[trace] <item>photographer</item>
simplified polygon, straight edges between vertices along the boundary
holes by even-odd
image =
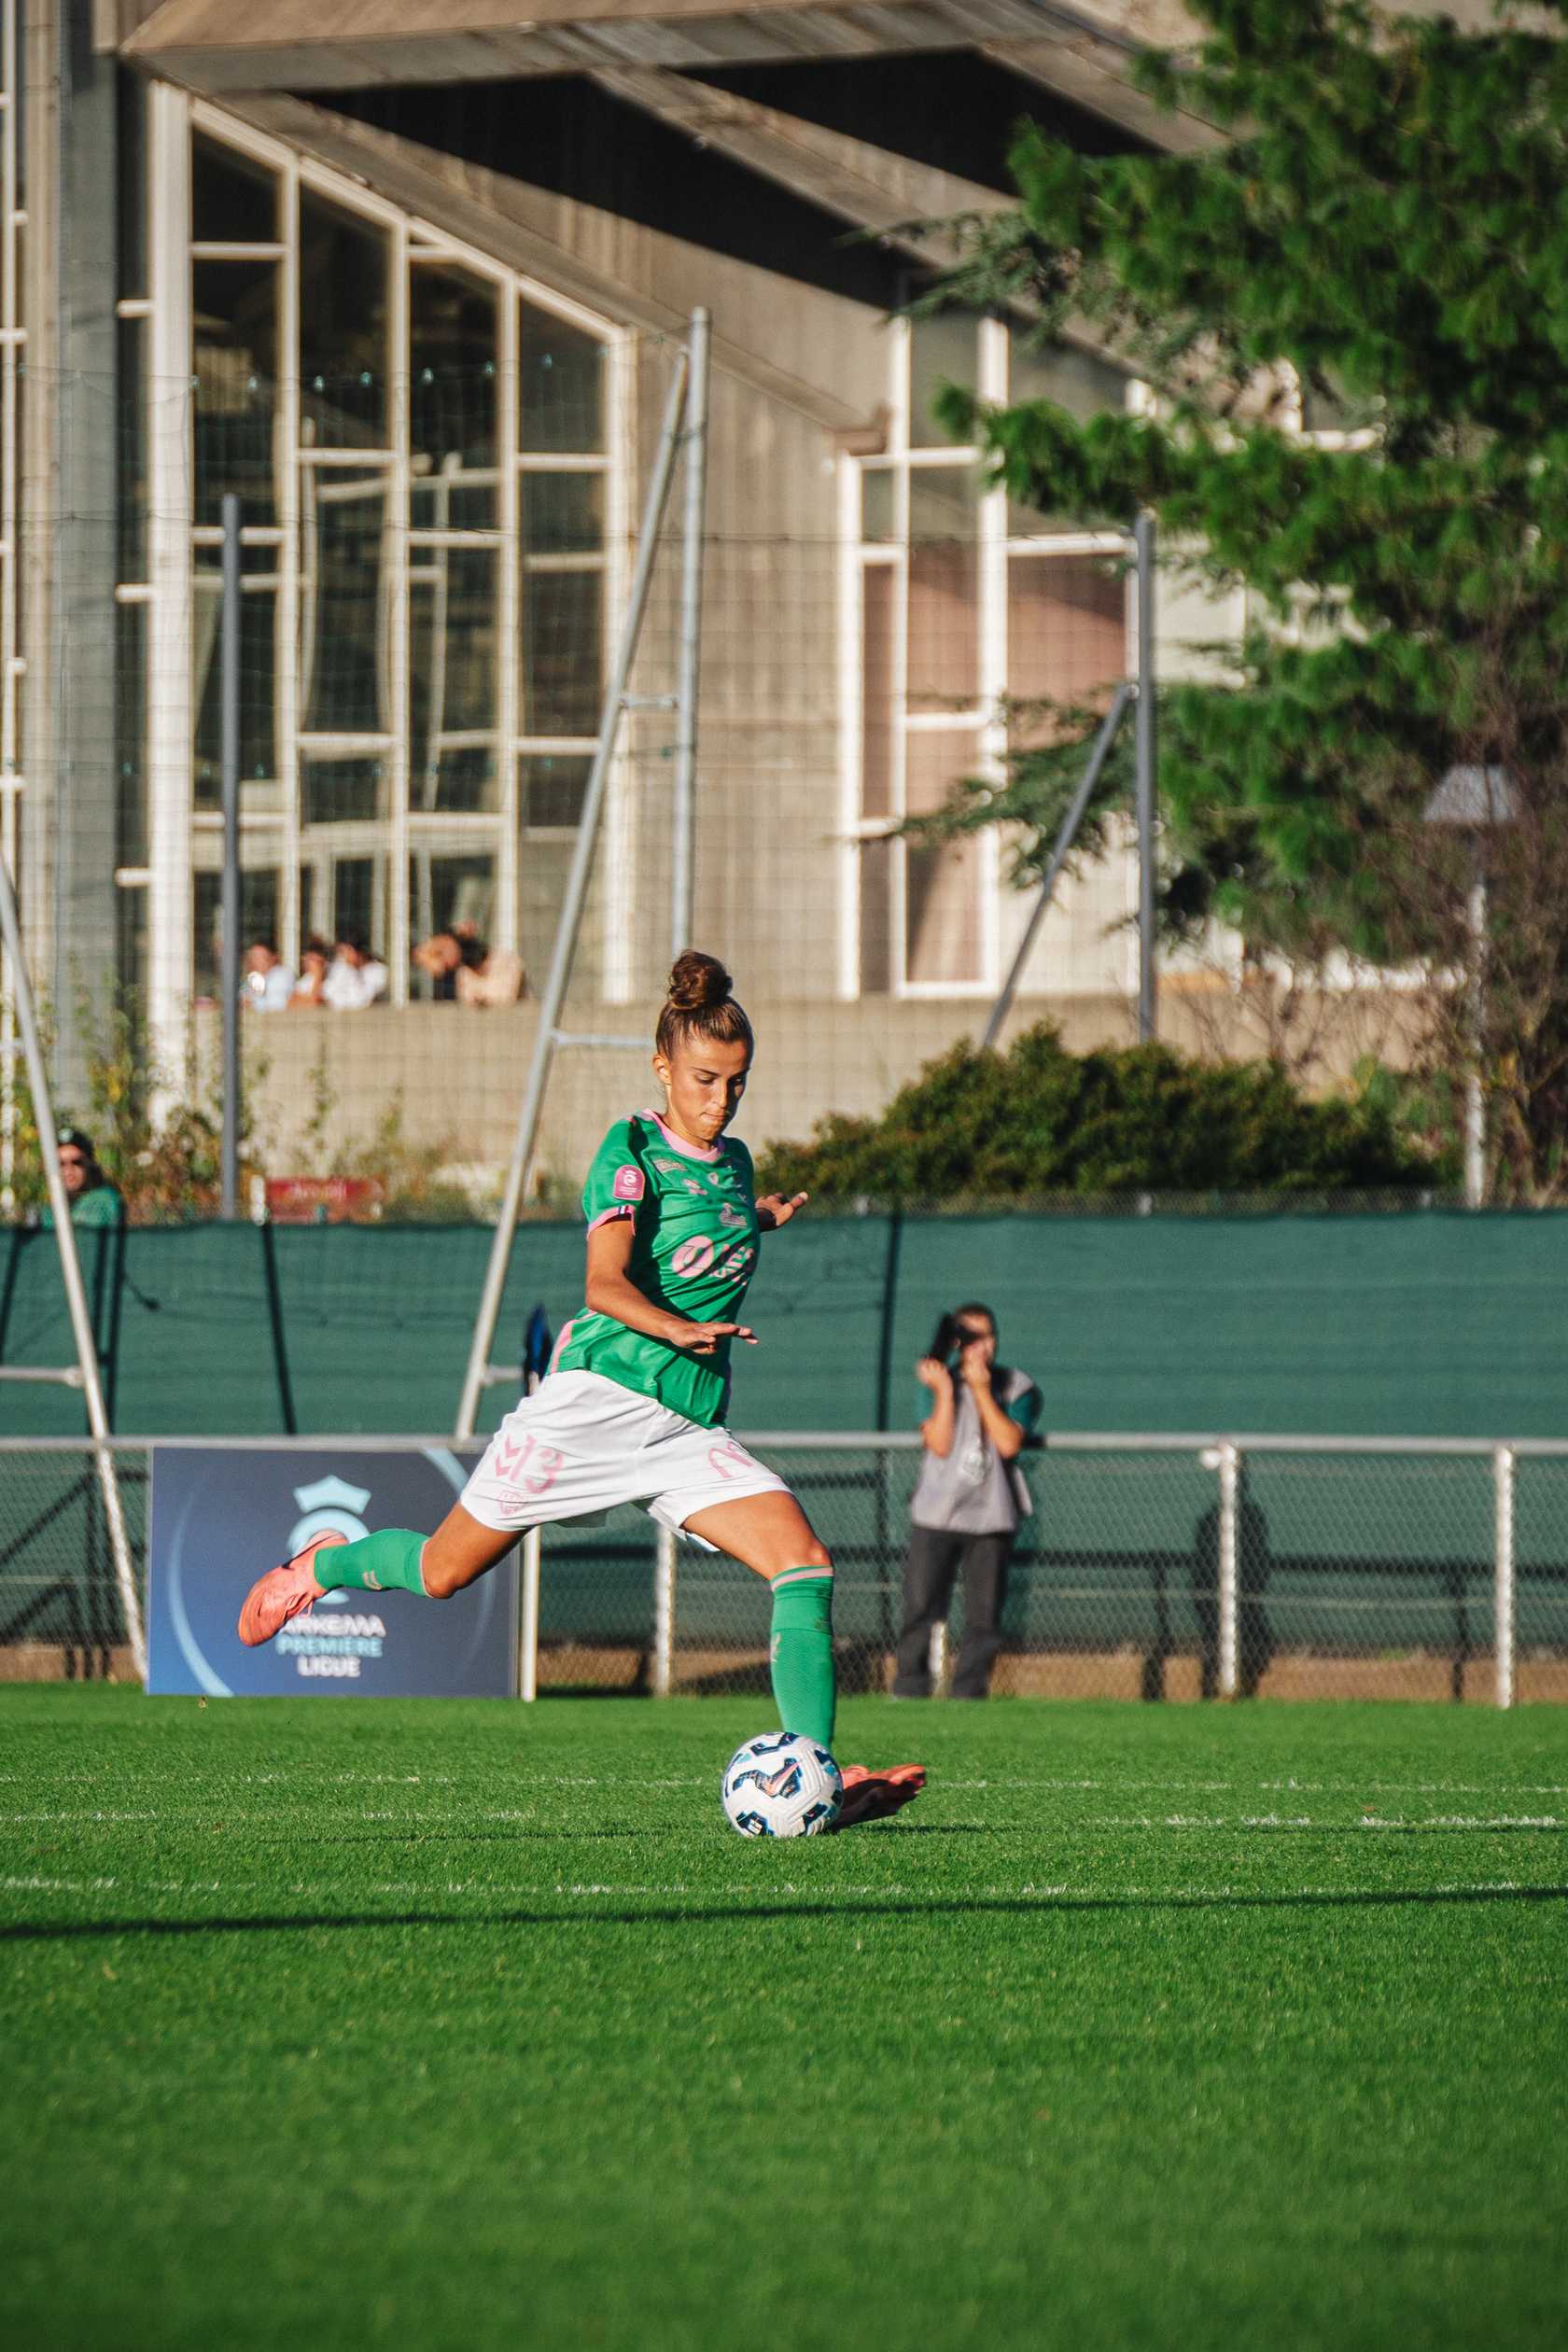
[[[930,1645],[932,1627],[946,1617],[959,1567],[964,1580],[964,1633],[952,1687],[954,1698],[984,1699],[1001,1640],[999,1625],[1016,1527],[1033,1505],[1015,1459],[1041,1419],[1041,1393],[1026,1373],[996,1363],[997,1325],[989,1308],[973,1302],[942,1318],[930,1352],[915,1367],[932,1402],[921,1429],[925,1455],[911,1507],[912,1529],[904,1569],[904,1617],[899,1644],[894,1696],[930,1697]]]

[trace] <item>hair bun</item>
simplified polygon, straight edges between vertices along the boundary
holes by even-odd
[[[686,949],[679,956],[668,977],[667,1004],[678,1013],[690,1014],[716,1008],[732,1001],[732,976],[718,959],[696,949]]]

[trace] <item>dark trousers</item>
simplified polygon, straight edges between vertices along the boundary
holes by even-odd
[[[955,1581],[961,1564],[964,1587],[964,1631],[951,1689],[954,1698],[983,1699],[987,1695],[993,1663],[1001,1644],[999,1621],[1006,1592],[1007,1572],[1014,1541],[1012,1532],[973,1534],[945,1532],[914,1525],[911,1531],[903,1575],[903,1622],[898,1646],[894,1693],[904,1698],[931,1696],[929,1659],[931,1630],[948,1615]]]

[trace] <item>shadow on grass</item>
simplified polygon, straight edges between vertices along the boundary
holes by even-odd
[[[140,1936],[148,1939],[422,1927],[614,1926],[652,1925],[679,1926],[818,1916],[828,1918],[908,1918],[1191,1911],[1221,1910],[1368,1910],[1506,1904],[1568,1904],[1568,1885],[1263,1894],[1133,1896],[1068,1894],[931,1900],[834,1901],[830,1889],[816,1902],[665,1905],[616,1911],[511,1907],[465,1912],[433,1911],[273,1914],[188,1919],[129,1919],[0,1925],[0,1943]]]

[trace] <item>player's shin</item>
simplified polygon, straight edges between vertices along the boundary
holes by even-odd
[[[773,1581],[770,1656],[772,1685],[783,1729],[810,1738],[831,1750],[834,1727],[836,1693],[832,1629],[833,1570],[805,1567],[782,1571]]]
[[[342,1588],[373,1590],[402,1589],[425,1597],[427,1591],[421,1574],[421,1557],[427,1537],[411,1530],[386,1529],[318,1555],[314,1572],[324,1589]]]

